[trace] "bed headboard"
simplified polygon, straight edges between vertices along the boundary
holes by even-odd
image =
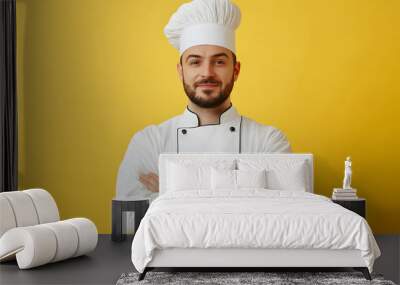
[[[307,167],[307,179],[308,189],[305,191],[313,193],[314,189],[313,166],[313,154],[287,153],[255,153],[241,154],[219,153],[187,153],[183,154],[169,153],[164,153],[159,155],[159,180],[160,194],[165,193],[166,189],[166,172],[167,166],[169,161],[184,160],[190,160],[192,161],[197,159],[202,160],[206,159],[210,161],[230,160],[235,161],[239,159],[253,159],[257,160],[261,159],[265,159],[273,161],[276,160],[304,160]]]

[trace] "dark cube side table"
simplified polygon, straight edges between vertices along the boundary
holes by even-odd
[[[112,241],[122,241],[126,239],[126,234],[122,233],[123,226],[122,224],[124,212],[129,211],[133,211],[135,215],[135,234],[137,229],[149,206],[149,200],[122,200],[112,199],[112,232],[111,237]]]
[[[332,199],[333,202],[342,206],[343,207],[356,213],[364,218],[366,218],[366,200],[363,198],[357,198],[359,199],[351,200],[342,200]]]

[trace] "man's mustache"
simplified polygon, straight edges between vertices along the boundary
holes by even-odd
[[[220,81],[218,81],[212,78],[206,78],[208,79],[204,79],[195,83],[195,85],[196,87],[201,84],[220,84]]]

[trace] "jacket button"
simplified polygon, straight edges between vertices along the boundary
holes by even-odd
[[[235,127],[231,126],[230,129],[231,132],[234,132],[235,131]]]
[[[186,128],[185,130],[184,128],[182,131],[182,134],[186,134],[187,132]]]

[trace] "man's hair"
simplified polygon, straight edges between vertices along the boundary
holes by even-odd
[[[231,50],[231,52],[233,59],[233,64],[235,67],[237,60],[235,53],[234,54]],[[180,58],[180,63],[182,66],[182,55]]]

